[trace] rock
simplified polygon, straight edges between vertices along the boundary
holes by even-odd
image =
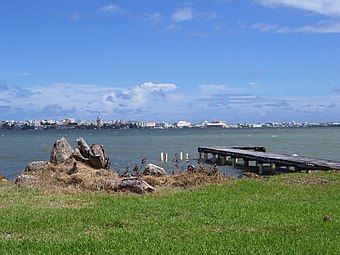
[[[68,161],[70,158],[73,152],[73,150],[71,146],[65,138],[61,138],[63,139],[58,140],[55,142],[52,150],[50,156],[50,162],[54,164],[62,164]]]
[[[252,179],[260,179],[261,177],[261,176],[255,173],[249,172],[244,172],[243,175],[244,177]]]
[[[187,172],[190,173],[194,173],[195,171],[195,166],[193,165],[188,165],[187,168]]]
[[[96,173],[97,176],[107,176],[111,173],[109,171],[105,169],[106,170],[101,170],[97,172]]]
[[[328,215],[327,215],[323,217],[324,221],[329,221],[333,219],[333,217]]]
[[[116,191],[118,188],[118,180],[112,179],[102,179],[97,182],[97,189],[107,190],[111,190]]]
[[[143,174],[147,175],[162,176],[166,174],[165,170],[164,169],[164,168],[158,166],[153,164],[147,164],[143,173]]]
[[[17,177],[15,181],[15,184],[19,184],[17,185],[24,184],[28,184],[33,183],[39,180],[40,179],[36,176],[32,175],[25,175],[24,174],[17,176]]]
[[[25,172],[29,172],[42,171],[48,169],[51,165],[52,164],[48,161],[35,161],[37,162],[32,162],[26,165],[24,172],[25,170]]]
[[[0,184],[7,183],[8,182],[7,178],[1,175],[0,176]]]
[[[139,193],[143,193],[146,191],[150,192],[155,190],[153,187],[146,182],[140,178],[136,177],[130,177],[122,180],[121,183],[118,183],[118,189],[128,189],[131,191]]]

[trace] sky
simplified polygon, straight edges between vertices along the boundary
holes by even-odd
[[[224,120],[229,123],[283,122],[287,121],[314,122],[340,121],[340,0],[142,0],[1,0],[0,5],[0,120],[61,119],[68,117],[85,120],[94,120],[98,115],[105,120],[165,121],[170,123],[182,120],[193,122]]]

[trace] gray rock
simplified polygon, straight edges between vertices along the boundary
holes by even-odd
[[[188,165],[187,168],[187,172],[190,173],[194,173],[195,171],[195,166],[193,165]]]
[[[15,183],[19,185],[22,184],[28,184],[33,183],[39,180],[40,179],[36,176],[32,175],[27,175],[23,174],[18,176],[17,177],[15,181]]]
[[[333,217],[328,215],[327,215],[323,217],[324,221],[329,221],[333,219]]]
[[[143,174],[147,175],[162,176],[166,174],[166,170],[165,172],[164,168],[158,166],[153,164],[147,164],[143,173]]]
[[[32,162],[26,165],[25,170],[25,172],[30,172],[41,171],[46,170],[50,165],[51,167],[51,163],[48,161],[35,161],[37,162]]]
[[[111,173],[107,170],[105,169],[103,170],[97,171],[96,174],[98,176],[107,176]]]
[[[153,187],[143,180],[137,177],[130,177],[122,180],[121,183],[118,184],[118,188],[121,189],[128,189],[131,191],[138,193],[143,193],[146,191],[150,192],[155,190]]]
[[[73,152],[73,150],[71,146],[65,138],[61,138],[63,139],[58,140],[55,142],[52,150],[50,156],[50,162],[54,164],[62,164],[68,161],[70,158]]]

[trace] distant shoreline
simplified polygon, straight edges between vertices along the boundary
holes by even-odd
[[[135,130],[144,129],[149,130],[172,129],[214,129],[218,130],[239,129],[243,129],[274,128],[322,128],[326,127],[335,128],[340,128],[340,123],[330,123],[299,123],[295,124],[289,123],[279,123],[247,124],[234,124],[228,127],[204,127],[200,126],[180,127],[173,127],[175,126],[165,128],[157,127],[149,127],[127,126],[122,126],[118,127],[113,125],[108,125],[99,127],[97,126],[75,125],[42,125],[38,127],[23,125],[0,125],[0,130],[54,130],[99,130],[97,129],[106,130],[116,130],[137,129]]]

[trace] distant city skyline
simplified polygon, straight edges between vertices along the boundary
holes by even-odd
[[[0,120],[61,119],[68,117],[90,120],[100,116],[104,119],[118,119],[144,121],[165,121],[171,123],[181,120],[197,123],[206,120],[223,120],[229,123],[250,123],[295,121],[300,122],[338,122],[340,118],[340,5],[338,0],[238,0],[184,1],[180,0],[149,1],[119,0],[112,1],[46,0],[25,1],[5,0],[0,3],[1,46],[0,51]]]

